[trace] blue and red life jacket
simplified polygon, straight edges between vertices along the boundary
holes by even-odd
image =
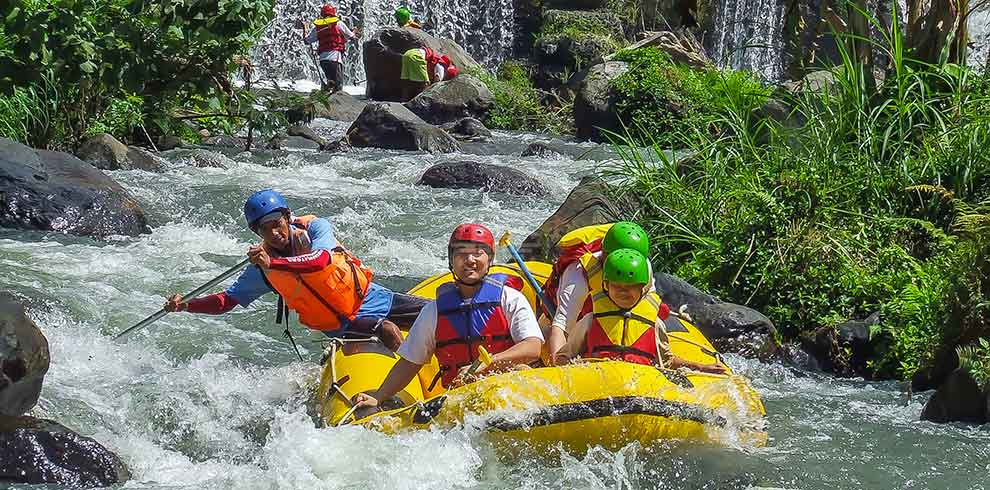
[[[436,344],[435,354],[439,362],[443,385],[448,388],[461,367],[469,365],[478,357],[478,346],[484,346],[489,353],[494,354],[507,350],[514,344],[510,334],[510,325],[502,307],[503,288],[507,285],[516,289],[522,289],[522,281],[517,277],[500,274],[492,274],[485,277],[479,290],[472,298],[463,299],[455,283],[446,283],[439,288],[436,300],[437,309]]]

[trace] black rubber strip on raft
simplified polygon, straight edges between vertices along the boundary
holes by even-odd
[[[505,417],[496,417],[489,420],[486,425],[488,430],[511,431],[537,426],[544,426],[561,423],[611,416],[635,414],[656,416],[691,421],[725,428],[726,420],[709,409],[684,403],[645,397],[627,396],[594,400],[585,402],[556,405],[537,410],[534,414],[521,420],[510,419]]]

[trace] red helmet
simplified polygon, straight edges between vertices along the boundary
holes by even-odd
[[[450,237],[448,244],[448,256],[450,256],[450,252],[455,243],[460,242],[468,242],[477,243],[485,246],[490,257],[494,259],[495,242],[492,232],[484,225],[467,223],[457,226]]]
[[[336,9],[332,5],[326,4],[321,7],[321,15],[324,17],[331,17],[336,16]]]
[[[445,79],[449,80],[457,76],[458,72],[457,68],[454,66],[448,66],[446,70],[446,74]]]

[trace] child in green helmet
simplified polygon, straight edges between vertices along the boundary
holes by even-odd
[[[407,27],[416,28],[421,28],[421,25],[412,19],[412,15],[409,9],[404,6],[401,6],[394,11],[394,16],[397,23],[398,27],[403,28]]]
[[[682,359],[671,352],[665,324],[671,313],[662,302],[656,291],[649,288],[652,278],[648,259],[639,251],[627,248],[612,251],[605,260],[603,268],[602,290],[592,292],[585,301],[578,321],[568,332],[568,338],[564,350],[569,358],[577,356],[607,358],[649,365],[659,365],[674,369],[681,367],[703,372],[724,374],[727,370],[722,364],[705,364]]]

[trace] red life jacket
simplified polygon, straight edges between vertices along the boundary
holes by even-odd
[[[658,353],[655,323],[658,318],[665,321],[671,312],[655,292],[647,293],[637,305],[628,310],[621,309],[610,299],[604,291],[600,291],[587,298],[581,313],[582,318],[589,314],[593,314],[592,324],[585,337],[586,348],[585,356],[611,358],[635,363],[651,365],[662,365]]]
[[[443,385],[448,388],[461,367],[472,364],[477,357],[478,346],[484,346],[489,353],[494,354],[504,351],[514,345],[510,333],[510,326],[502,307],[503,287],[507,285],[516,289],[522,289],[521,279],[500,274],[492,274],[485,277],[479,290],[471,299],[463,299],[456,285],[452,283],[443,284],[438,290],[436,301],[437,309],[436,344],[435,354],[439,362]]]
[[[318,52],[336,51],[345,52],[345,44],[346,40],[339,28],[337,17],[323,19],[317,19],[314,23],[317,32],[318,44]]]

